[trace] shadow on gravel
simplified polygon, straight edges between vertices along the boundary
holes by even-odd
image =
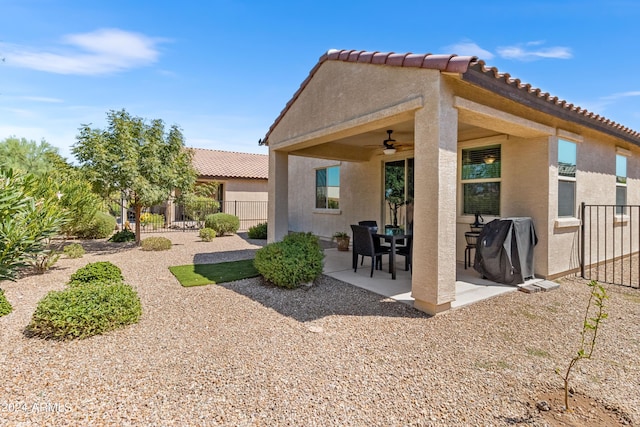
[[[198,253],[193,256],[193,264],[209,264],[232,261],[251,259],[255,258],[255,253],[258,249],[245,249],[241,250],[218,252],[214,252]]]
[[[70,240],[53,242],[55,243],[53,244],[61,250],[66,246],[75,243],[81,244],[87,254],[88,253],[99,255],[105,255],[119,253],[130,250],[136,249],[135,242],[125,242],[119,243],[109,242],[104,239],[97,239],[95,240]]]
[[[294,319],[300,322],[306,322],[334,315],[398,317],[409,318],[429,318],[430,316],[403,303],[400,303],[344,282],[323,275],[310,287],[301,287],[293,290],[281,288],[267,284],[262,277],[234,282],[224,283],[219,285],[251,299],[283,315]]]

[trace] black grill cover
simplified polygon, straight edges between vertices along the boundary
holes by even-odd
[[[479,236],[476,247],[474,269],[487,279],[499,283],[514,285],[524,283],[524,280],[534,276],[534,247],[538,242],[532,219],[527,217],[511,218],[497,219],[485,224]]]

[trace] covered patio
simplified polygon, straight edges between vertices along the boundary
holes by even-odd
[[[518,288],[485,282],[472,270],[464,270],[465,235],[480,209],[486,221],[501,217],[532,217],[541,230],[548,230],[547,205],[538,201],[549,199],[549,167],[550,137],[556,134],[555,128],[537,122],[515,102],[505,103],[504,96],[519,95],[517,89],[498,85],[494,74],[474,57],[431,55],[403,55],[348,51],[332,51],[323,56],[260,142],[269,146],[269,242],[278,241],[291,231],[309,231],[326,239],[362,220],[376,220],[380,227],[399,225],[403,232],[416,236],[412,248],[414,259],[413,274],[404,271],[404,260],[400,256],[397,281],[388,274],[377,271],[370,280],[367,267],[354,273],[351,267],[351,253],[343,257],[328,250],[325,271],[328,275],[392,298],[410,303],[419,310],[433,314]],[[542,232],[536,258],[535,272],[544,278],[547,271],[546,232]],[[393,204],[389,196],[396,168],[401,182],[400,203]]]
[[[412,288],[411,273],[405,270],[404,257],[397,257],[395,261],[396,271],[396,280],[392,280],[391,275],[388,271],[388,259],[385,257],[383,270],[375,270],[372,278],[370,276],[371,258],[365,257],[363,266],[358,265],[357,272],[354,272],[351,264],[352,260],[352,252],[339,251],[335,248],[324,249],[325,259],[323,273],[331,277],[375,293],[412,306],[414,305],[414,299],[411,295]],[[459,261],[456,265],[455,298],[451,303],[451,308],[457,308],[510,292],[518,291],[518,287],[496,283],[482,278],[473,268],[464,269],[464,264]],[[529,284],[537,280],[525,282]]]

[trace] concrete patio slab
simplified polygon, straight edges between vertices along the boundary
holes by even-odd
[[[400,256],[396,257],[396,280],[392,280],[388,268],[388,263],[383,264],[383,270],[374,270],[373,277],[370,278],[371,258],[365,258],[363,264],[358,259],[358,267],[355,273],[352,267],[352,251],[343,252],[333,248],[324,249],[325,255],[324,274],[394,300],[413,306],[414,299],[411,295],[411,273],[404,270],[404,258]],[[456,289],[456,299],[451,303],[452,308],[457,308],[506,293],[518,290],[517,286],[505,285],[485,280],[472,268],[464,269],[464,265],[461,261],[457,264]],[[541,283],[541,279],[533,279],[524,284]],[[389,260],[385,256],[384,261]]]

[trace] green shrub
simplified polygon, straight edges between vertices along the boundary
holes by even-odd
[[[265,223],[260,223],[249,228],[248,233],[248,237],[252,239],[267,239],[267,222],[263,222]]]
[[[120,243],[124,242],[135,241],[135,237],[136,239],[135,233],[128,229],[124,229],[124,230],[119,231],[112,235],[108,240],[108,241],[113,242]]]
[[[236,233],[239,228],[240,224],[238,217],[230,214],[222,213],[217,213],[205,216],[205,227],[210,228],[215,230],[217,236],[222,236],[226,234],[232,234]]]
[[[39,303],[26,330],[29,335],[61,340],[90,337],[131,324],[138,322],[142,312],[140,300],[136,292],[129,285],[92,282],[82,286],[70,287],[62,291],[50,291]]]
[[[69,258],[81,258],[85,253],[85,251],[82,245],[78,243],[71,243],[73,244],[66,245],[63,250],[64,254]]]
[[[99,239],[109,237],[113,232],[116,226],[116,219],[112,216],[103,212],[97,212],[93,219],[87,224],[80,225],[77,231],[77,237],[84,239]]]
[[[212,241],[216,236],[216,231],[210,228],[201,228],[199,232],[199,236],[203,241],[208,242]]]
[[[108,261],[104,261],[100,262],[90,263],[78,269],[75,273],[71,275],[69,283],[70,286],[87,284],[93,282],[116,283],[121,283],[124,279],[120,268]]]
[[[6,298],[2,289],[0,289],[0,317],[1,317],[8,314],[12,311],[12,307],[8,300]]]
[[[160,214],[148,213],[143,213],[140,217],[140,223],[143,228],[151,227],[154,231],[165,226],[165,219],[164,215]]]
[[[319,245],[318,238],[310,233],[294,233],[284,237],[283,241],[269,244],[257,251],[254,263],[255,267],[266,280],[278,286],[288,288],[295,288],[301,284],[313,281],[322,273],[324,253]]]
[[[171,249],[172,243],[169,239],[162,237],[150,237],[141,241],[141,249],[147,251],[159,251]]]

